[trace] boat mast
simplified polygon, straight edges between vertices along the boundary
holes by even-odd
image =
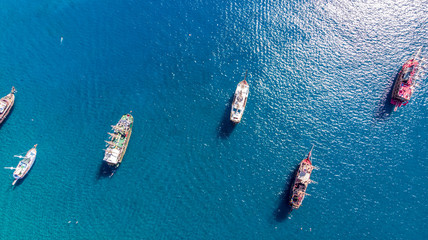
[[[424,77],[425,73],[425,71],[428,67],[428,63],[426,58],[422,57],[419,59],[418,59],[420,56],[422,48],[422,45],[418,50],[414,59],[417,60],[418,60],[419,64],[418,63],[417,71],[414,78],[416,80],[418,80]]]
[[[111,146],[115,147],[116,145],[114,142],[110,141],[104,141]]]
[[[308,159],[310,159],[312,151],[314,147],[314,144],[312,144],[312,147],[308,155]]]
[[[422,48],[422,45],[417,51],[413,58],[414,59],[416,60],[419,56],[421,52]]]
[[[123,127],[115,125],[111,125],[112,129],[118,131],[122,131],[125,129]]]
[[[118,136],[117,134],[111,133],[109,132],[108,134],[110,135],[112,140],[115,138],[119,137]]]

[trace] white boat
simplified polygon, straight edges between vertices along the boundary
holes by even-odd
[[[231,109],[230,120],[236,124],[240,122],[242,118],[246,105],[249,92],[249,86],[246,80],[246,75],[244,79],[238,84],[235,92],[233,101]]]
[[[29,150],[25,156],[20,156],[18,155],[14,157],[22,158],[18,165],[15,169],[13,176],[15,179],[15,181],[11,184],[14,185],[20,179],[24,178],[29,171],[33,165],[35,161],[37,153],[36,146],[37,148],[37,143],[33,148]]]

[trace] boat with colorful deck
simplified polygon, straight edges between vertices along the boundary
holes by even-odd
[[[105,150],[104,161],[110,166],[117,168],[121,163],[126,151],[132,131],[133,123],[134,119],[131,114],[126,114],[122,116],[122,117],[116,125],[112,126],[112,128],[114,131],[113,133],[109,133],[110,137],[110,141],[106,141],[107,145],[107,149]]]

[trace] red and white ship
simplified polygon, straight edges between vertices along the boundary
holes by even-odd
[[[420,70],[423,59],[421,61],[419,58],[422,48],[422,46],[409,60],[405,62],[401,69],[399,73],[396,81],[393,88],[391,100],[391,104],[395,105],[394,112],[401,106],[405,106],[409,101],[413,92],[414,92],[416,80],[418,79],[419,70]]]

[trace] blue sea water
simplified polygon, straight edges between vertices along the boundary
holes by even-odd
[[[13,111],[0,128],[0,167],[17,166],[13,155],[24,152],[38,143],[38,156],[33,169],[19,185],[12,189],[12,171],[4,168],[0,174],[0,239],[337,239],[428,239],[427,169],[428,147],[427,78],[421,80],[410,103],[396,112],[391,112],[388,96],[395,77],[401,66],[420,45],[428,56],[428,1],[252,1],[187,1],[77,0],[39,1],[5,0],[0,2],[0,96],[7,95],[12,85],[18,90]],[[100,172],[107,133],[123,114],[131,111],[135,118],[133,134],[123,163],[112,178],[104,177]],[[289,214],[284,198],[294,170],[313,145],[313,163],[320,168],[311,177],[319,183],[311,185],[301,208]],[[228,121],[229,105],[237,83],[243,79],[246,69],[249,73],[250,95],[242,123],[233,128]]]

